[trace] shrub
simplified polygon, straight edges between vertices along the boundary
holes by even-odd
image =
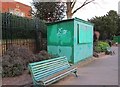
[[[100,53],[98,52],[102,52],[100,51],[102,50],[101,47],[97,46],[95,48],[95,52]]]
[[[96,52],[105,52],[107,49],[107,47],[110,47],[108,43],[107,42],[99,41],[96,46],[95,49]]]
[[[45,51],[41,51],[37,54],[36,55],[32,53],[32,52],[27,49],[27,48],[16,45],[12,45],[12,47],[11,45],[3,56],[2,63],[3,68],[2,71],[2,76],[5,77],[12,77],[20,75],[24,72],[23,71],[28,69],[28,63],[40,61],[52,58],[59,57],[57,56],[51,55],[49,54]]]
[[[56,55],[52,55],[48,53],[44,50],[42,51],[40,51],[37,55],[36,53],[35,57],[40,60],[45,60],[58,57],[60,56]]]
[[[33,53],[26,48],[25,47],[21,47],[16,45],[13,45],[9,47],[5,54],[6,55],[3,55],[2,63],[3,67],[3,77],[15,76],[18,75],[22,74],[23,70],[27,69],[28,62],[29,63],[35,61],[36,59]]]

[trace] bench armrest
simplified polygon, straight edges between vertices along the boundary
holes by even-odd
[[[35,83],[38,85],[39,84],[40,85],[44,85],[44,82],[42,81],[36,81],[35,79]]]

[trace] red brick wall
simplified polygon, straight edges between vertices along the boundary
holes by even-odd
[[[19,2],[2,2],[2,13],[9,12],[9,9],[15,9],[13,10],[18,9],[17,11],[21,12],[25,14],[25,17],[31,18],[30,11],[31,11],[31,7],[27,5],[23,4]]]

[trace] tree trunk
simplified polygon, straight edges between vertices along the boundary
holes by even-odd
[[[73,15],[71,12],[67,12],[66,15],[67,13],[67,19],[71,19]]]
[[[73,9],[71,6],[72,2],[67,2],[66,5],[67,5],[67,9],[66,13],[67,15],[67,19],[71,19],[73,15],[72,13],[72,9]]]

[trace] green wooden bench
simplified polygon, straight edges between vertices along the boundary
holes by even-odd
[[[49,85],[63,78],[71,73],[75,73],[76,78],[77,76],[76,71],[77,73],[77,68],[74,66],[70,66],[70,64],[68,62],[66,57],[57,57],[59,58],[55,58],[51,59],[38,62],[32,63],[31,62],[28,66],[32,76],[33,84],[36,85]]]

